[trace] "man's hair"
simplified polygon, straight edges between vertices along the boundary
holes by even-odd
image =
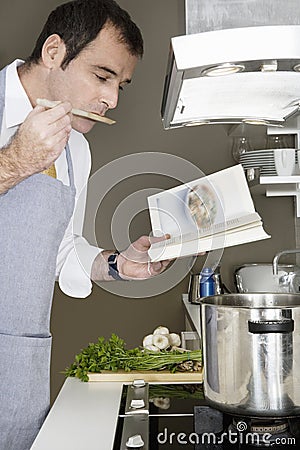
[[[105,24],[112,25],[119,33],[120,42],[126,46],[131,54],[138,57],[142,57],[143,53],[143,39],[140,30],[131,19],[129,14],[124,10],[113,0],[75,0],[59,6],[51,12],[38,38],[34,49],[31,55],[27,58],[26,63],[29,65],[38,63],[40,59],[43,45],[47,38],[53,34],[58,34],[63,41],[66,47],[66,55],[61,66],[64,70],[70,62],[90,43],[95,39]]]

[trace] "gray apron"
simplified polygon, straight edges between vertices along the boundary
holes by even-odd
[[[72,215],[74,207],[75,191],[72,163],[69,149],[67,145],[66,152],[70,182],[70,186],[66,186],[60,181],[44,174],[36,174],[21,182],[4,194],[0,195],[0,367],[0,450],[29,450],[36,435],[44,420],[49,408],[49,383],[51,348],[50,317],[55,279],[56,262],[59,246]],[[6,69],[0,71],[0,125],[3,119]]]

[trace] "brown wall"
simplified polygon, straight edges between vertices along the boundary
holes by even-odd
[[[191,162],[208,174],[234,164],[231,155],[232,140],[227,134],[227,128],[222,126],[206,126],[168,131],[163,130],[160,117],[160,106],[170,37],[184,33],[184,2],[180,0],[151,1],[147,0],[119,0],[119,4],[129,11],[142,30],[145,42],[145,56],[136,71],[132,85],[122,94],[118,110],[109,114],[118,121],[113,127],[97,124],[87,137],[90,141],[93,161],[92,173],[96,173],[102,166],[125,155],[142,152],[162,152],[179,156]],[[91,296],[84,300],[68,298],[56,287],[52,318],[53,347],[52,376],[52,399],[56,396],[65,378],[60,372],[73,361],[75,353],[102,335],[108,337],[113,331],[124,339],[129,347],[140,345],[142,337],[158,325],[163,324],[178,332],[184,328],[181,294],[187,291],[188,276],[170,290],[154,297],[133,299],[114,295],[96,285]],[[264,219],[266,230],[272,235],[272,239],[225,250],[222,261],[222,275],[227,284],[232,286],[232,270],[235,265],[248,262],[270,262],[277,251],[294,246],[293,207],[292,198],[269,198],[255,193],[254,198],[257,209]],[[16,58],[24,58],[31,50],[36,36],[51,9],[62,2],[53,0],[2,0],[0,7],[0,62],[2,66]],[[132,192],[156,185],[157,179],[150,176],[135,177],[123,186],[116,186],[101,206],[96,222],[96,233],[100,246],[113,248],[109,227],[111,215],[118,202]],[[149,232],[150,226],[147,214],[140,214],[131,232],[133,238]],[[161,187],[173,187],[176,183],[171,179],[159,181]],[[143,297],[143,281],[140,286],[140,296]]]

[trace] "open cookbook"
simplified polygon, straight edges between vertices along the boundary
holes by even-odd
[[[171,238],[164,241],[152,244],[148,252],[151,260],[155,261],[178,258],[227,247],[265,239],[271,237],[264,231],[261,218],[255,210],[253,202],[242,166],[236,165],[196,180],[181,185],[148,197],[148,204],[152,229],[152,233],[154,237],[170,234]]]

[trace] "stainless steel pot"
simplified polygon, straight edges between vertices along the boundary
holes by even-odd
[[[274,293],[278,292],[279,293],[299,293],[299,275],[297,276],[297,270],[300,270],[294,265],[278,265],[278,275],[274,277],[272,263],[253,263],[251,264],[245,264],[237,268],[234,273],[235,284],[238,292],[241,293],[263,293],[267,292]]]
[[[278,417],[300,415],[300,295],[278,293],[255,294],[229,294],[205,297],[201,300],[202,329],[204,366],[204,390],[206,399],[213,407],[235,415],[261,417],[259,416]]]

